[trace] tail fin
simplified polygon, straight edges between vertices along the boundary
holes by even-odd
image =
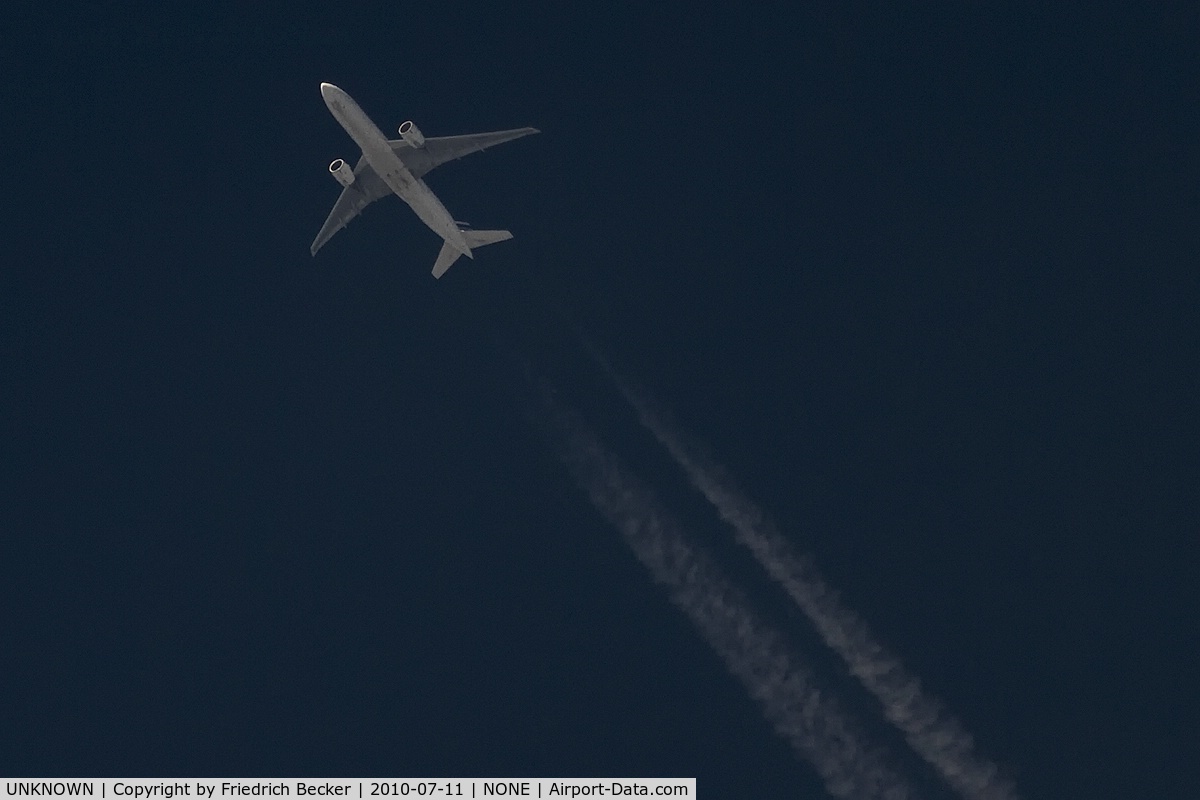
[[[469,248],[476,248],[513,238],[512,234],[505,230],[494,230],[478,231],[469,229],[461,231]],[[454,247],[447,241],[443,245],[433,268],[432,273],[435,278],[440,278],[448,269],[463,253]]]

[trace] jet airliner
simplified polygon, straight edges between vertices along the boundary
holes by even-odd
[[[405,121],[399,127],[400,139],[389,141],[352,98],[337,86],[322,82],[321,93],[330,111],[363,152],[353,169],[342,159],[335,159],[329,166],[330,173],[344,188],[326,221],[310,248],[313,255],[335,234],[372,202],[393,193],[407,203],[421,220],[445,241],[431,273],[438,279],[462,255],[473,258],[472,249],[513,238],[508,230],[476,230],[456,221],[421,178],[440,164],[540,131],[530,127],[485,133],[443,137],[425,137],[412,121]]]

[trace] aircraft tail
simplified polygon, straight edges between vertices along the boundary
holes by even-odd
[[[467,229],[461,231],[469,248],[476,248],[513,238],[508,230],[489,230],[479,231]],[[464,254],[447,240],[443,245],[433,268],[432,273],[435,278],[440,278],[457,259]]]

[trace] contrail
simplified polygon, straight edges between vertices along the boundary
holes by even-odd
[[[843,605],[836,591],[829,587],[809,560],[798,555],[759,508],[740,491],[732,477],[709,456],[700,445],[679,431],[648,397],[616,373],[602,353],[581,335],[584,345],[635,410],[643,427],[651,432],[736,533],[736,540],[749,549],[768,574],[781,585],[811,622],[825,643],[842,657],[850,671],[881,704],[886,718],[901,731],[914,751],[938,771],[949,786],[969,800],[1016,800],[1014,784],[1000,777],[995,764],[975,753],[973,739],[960,722],[921,689],[920,680],[908,674],[900,660],[878,643],[862,618]]]
[[[914,795],[903,779],[884,764],[880,753],[868,745],[835,698],[822,693],[814,684],[812,674],[796,657],[781,635],[757,618],[746,598],[721,572],[707,555],[693,547],[683,535],[680,525],[621,463],[577,414],[562,407],[552,396],[552,390],[543,382],[538,400],[540,413],[530,413],[530,421],[548,433],[562,460],[600,513],[621,532],[639,560],[668,591],[672,602],[685,612],[706,641],[762,707],[766,717],[797,752],[815,767],[829,792],[836,797],[904,800]]]

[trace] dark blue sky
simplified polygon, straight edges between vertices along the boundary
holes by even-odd
[[[4,517],[0,772],[9,775],[694,775],[710,797],[822,797],[822,790],[590,504],[523,416],[524,377],[502,353],[526,357],[677,512],[887,746],[900,745],[853,682],[756,571],[594,368],[553,309],[561,308],[700,437],[1015,781],[1025,797],[1185,797],[1198,780],[1196,575],[1200,567],[1200,447],[1196,438],[1200,223],[1200,17],[1194,4],[1102,4],[1082,13],[1007,4],[945,4],[918,12],[836,6],[511,8],[396,3],[227,12],[153,8],[130,14],[48,5],[10,21],[5,51],[6,249],[3,284]],[[438,241],[397,199],[381,200],[311,259],[307,249],[339,191],[325,165],[359,154],[320,100],[321,80],[344,87],[386,131],[412,117],[429,136],[532,125],[543,134],[437,170],[428,181],[457,218],[516,235],[431,280]],[[907,756],[916,785],[943,796]]]

